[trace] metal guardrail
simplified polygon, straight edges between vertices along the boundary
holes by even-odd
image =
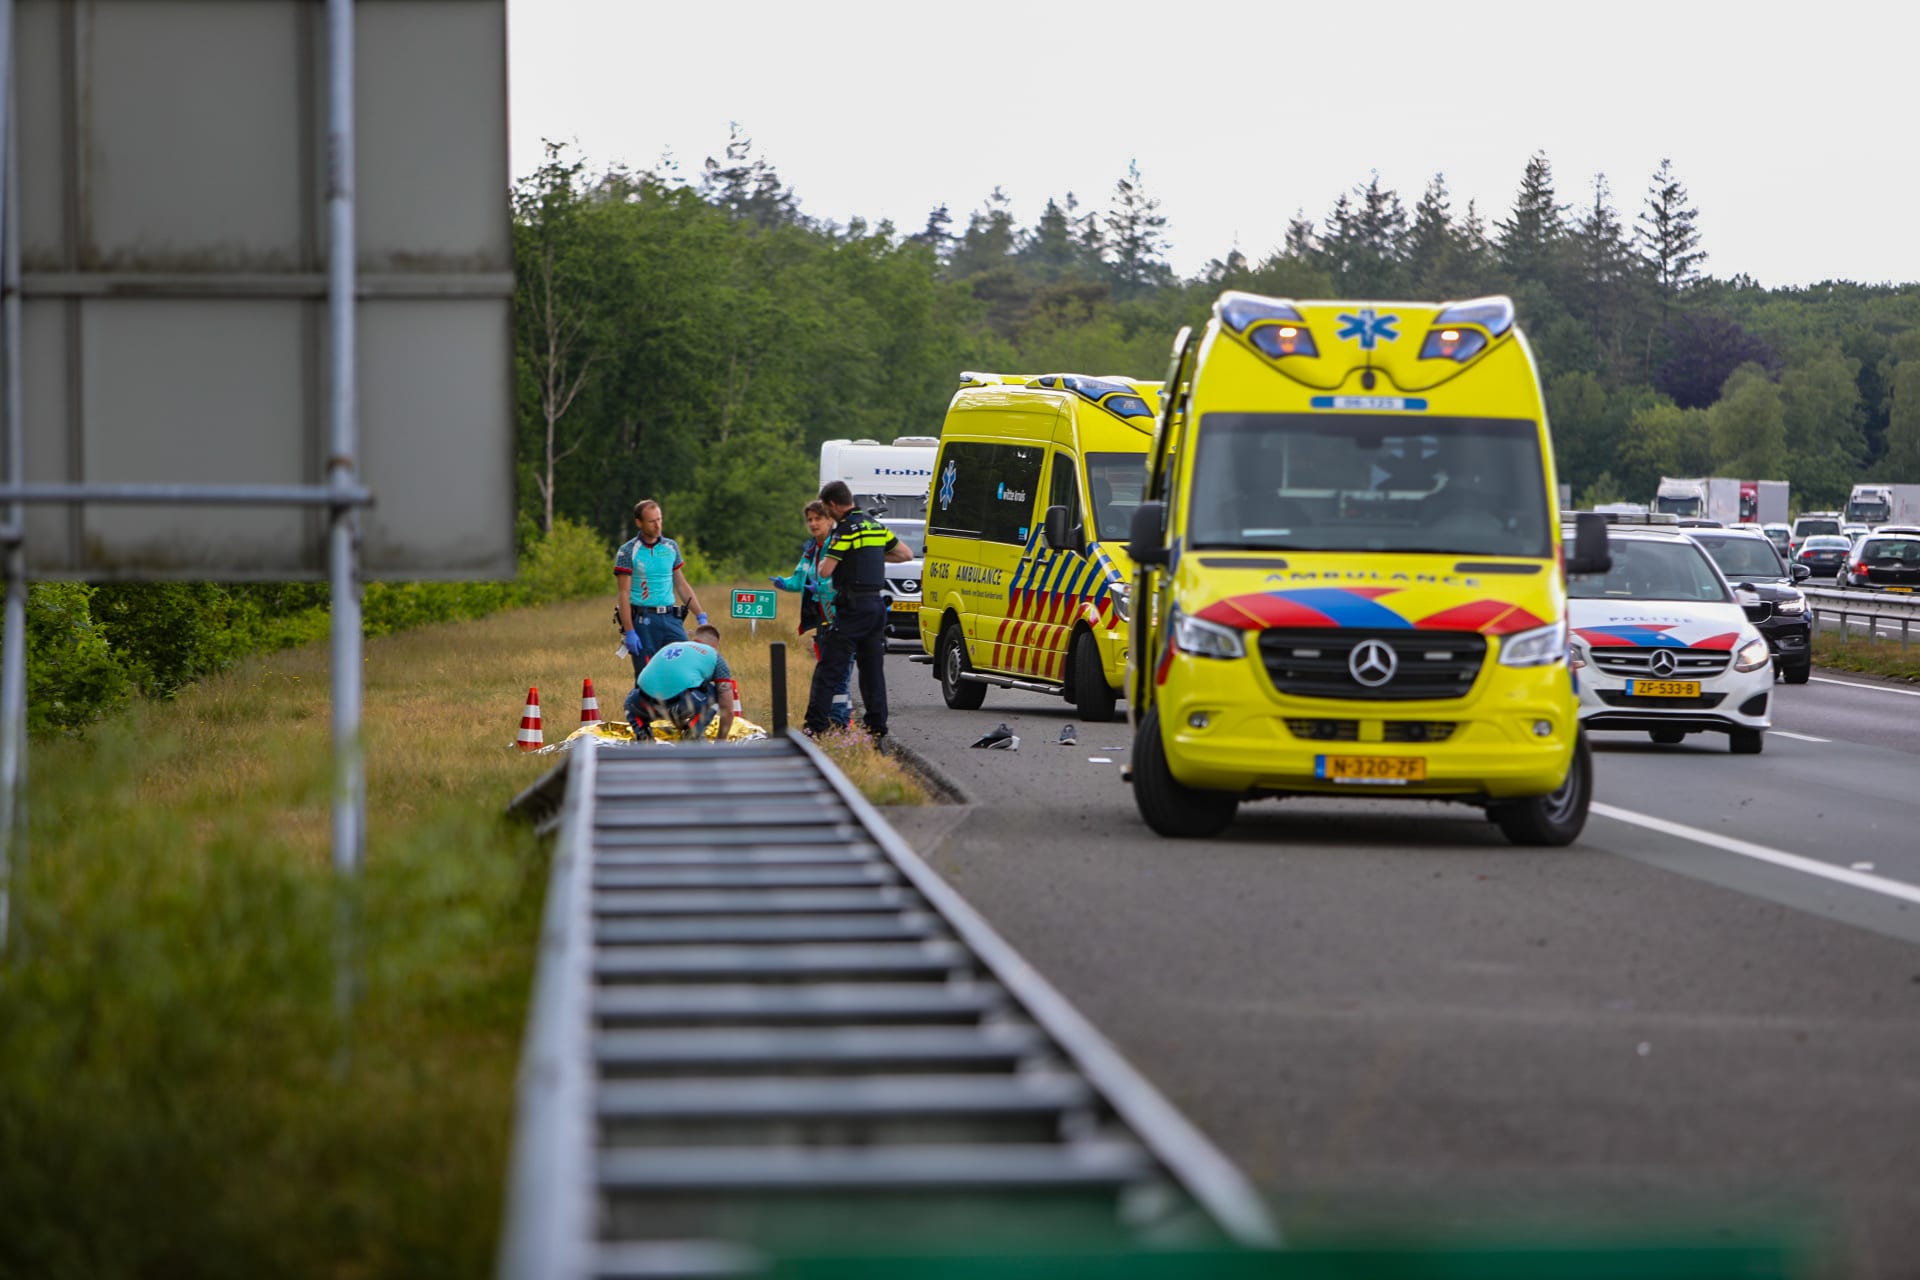
[[[520,1083],[507,1215],[498,1272],[502,1280],[747,1274],[761,1268],[769,1250],[865,1240],[1099,1239],[1171,1247],[1223,1242],[1271,1247],[1279,1233],[1243,1177],[909,847],[826,757],[800,736],[727,746],[579,747],[512,805],[558,833]]]
[[[1847,636],[1854,620],[1861,620],[1871,636],[1892,638],[1896,627],[1900,648],[1907,649],[1911,633],[1920,635],[1920,594],[1911,595],[1895,592],[1802,588],[1803,594],[1807,596],[1813,630],[1817,635],[1823,631],[1823,618],[1837,619],[1839,635]]]

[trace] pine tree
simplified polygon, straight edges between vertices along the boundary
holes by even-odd
[[[800,221],[797,202],[791,188],[783,187],[776,171],[765,159],[752,156],[752,141],[735,122],[730,122],[725,164],[710,156],[704,162],[700,196],[709,202],[725,210],[737,221],[749,222],[763,230]]]
[[[956,238],[950,231],[952,219],[948,205],[943,202],[930,211],[924,229],[906,238],[909,242],[923,244],[932,250],[936,263],[943,266],[950,261]]]
[[[1434,173],[1415,209],[1406,239],[1406,265],[1411,291],[1415,296],[1439,298],[1447,291],[1457,254],[1456,233],[1451,220],[1449,196],[1443,173]]]
[[[1573,314],[1586,322],[1598,350],[1613,368],[1621,370],[1631,343],[1637,309],[1639,261],[1612,204],[1609,186],[1604,174],[1595,174],[1591,205],[1583,212],[1574,230],[1572,245],[1578,269],[1567,283],[1567,301]]]
[[[1673,174],[1670,159],[1663,159],[1650,183],[1643,211],[1637,217],[1640,254],[1649,267],[1661,302],[1661,318],[1664,323],[1675,298],[1700,280],[1699,266],[1708,256],[1700,248],[1700,234],[1696,225],[1698,212],[1690,205],[1686,189]]]
[[[1170,270],[1164,261],[1166,217],[1160,211],[1160,200],[1147,195],[1137,162],[1130,160],[1126,177],[1116,182],[1114,200],[1104,220],[1107,255],[1106,260],[1121,297],[1145,292],[1172,279]]]
[[[949,270],[952,277],[959,279],[985,272],[1005,263],[1016,247],[1016,226],[1012,216],[1010,199],[1002,188],[996,185],[990,193],[984,206],[971,213],[967,229],[960,238],[950,257]]]
[[[1511,215],[1507,220],[1497,222],[1497,245],[1502,263],[1520,281],[1531,281],[1553,286],[1559,274],[1559,255],[1566,236],[1565,207],[1557,202],[1550,164],[1544,152],[1535,152],[1527,164]]]
[[[1021,263],[1043,281],[1053,282],[1074,271],[1081,261],[1081,251],[1075,239],[1075,230],[1067,209],[1054,199],[1049,197],[1034,228],[1023,240],[1017,253]]]
[[[1282,256],[1306,262],[1315,259],[1321,251],[1313,221],[1305,217],[1304,210],[1296,210],[1295,215],[1289,220],[1283,243]]]

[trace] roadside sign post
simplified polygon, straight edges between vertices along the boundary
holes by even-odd
[[[750,637],[757,638],[757,621],[763,619],[772,620],[777,616],[775,592],[768,590],[736,590],[731,593],[730,617],[737,619],[746,619],[750,621]]]

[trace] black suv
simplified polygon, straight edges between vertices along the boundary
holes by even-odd
[[[1686,533],[1703,547],[1738,593],[1747,616],[1767,640],[1777,674],[1793,685],[1807,682],[1811,672],[1811,626],[1806,598],[1796,585],[1811,576],[1811,568],[1802,564],[1786,565],[1770,539],[1758,532],[1718,529],[1686,529]]]

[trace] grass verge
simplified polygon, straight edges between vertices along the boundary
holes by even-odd
[[[1920,681],[1920,643],[1904,649],[1895,641],[1882,640],[1870,642],[1863,639],[1844,640],[1834,635],[1816,635],[1813,644],[1814,662],[1821,666],[1903,680]]]
[[[421,628],[368,643],[365,679],[369,846],[355,901],[362,986],[349,1035],[334,1012],[333,920],[342,900],[329,864],[330,717],[325,645],[254,657],[163,704],[141,704],[85,739],[35,740],[28,793],[31,852],[14,874],[12,943],[0,991],[0,1273],[43,1277],[470,1276],[491,1270],[511,1123],[512,1090],[546,872],[546,853],[526,828],[503,817],[504,803],[556,761],[511,750],[528,686],[542,686],[549,743],[578,725],[578,682],[592,677],[606,716],[618,716],[632,670],[617,648],[609,597]],[[748,718],[768,725],[769,629],[719,619]],[[826,746],[875,803],[925,802],[912,777],[853,734]],[[789,645],[789,716],[797,724],[812,666],[810,646]]]

